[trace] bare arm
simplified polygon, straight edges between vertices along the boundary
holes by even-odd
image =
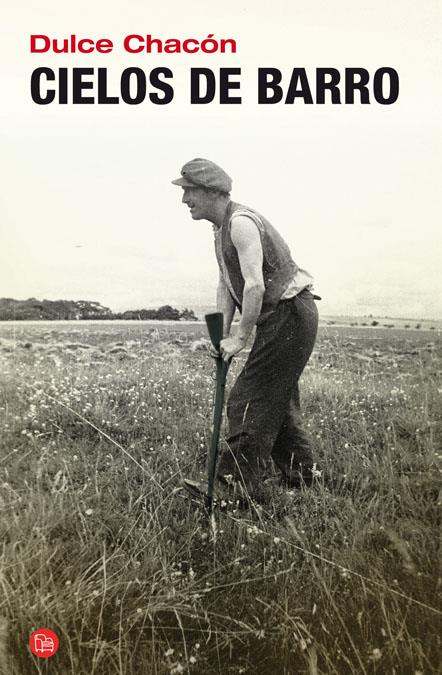
[[[242,275],[245,282],[243,293],[242,312],[241,318],[236,335],[221,342],[221,351],[225,360],[229,360],[233,355],[237,353],[244,347],[261,312],[262,301],[265,290],[262,270],[263,260],[263,252],[259,232],[254,222],[246,216],[238,216],[233,218],[231,228],[232,241],[237,251]]]
[[[232,297],[220,273],[217,291],[217,311],[222,312],[224,316],[224,336],[228,336],[236,307]]]

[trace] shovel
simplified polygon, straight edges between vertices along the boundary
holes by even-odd
[[[222,417],[226,380],[228,369],[228,365],[219,353],[220,343],[223,337],[223,313],[219,312],[205,315],[205,319],[211,341],[218,354],[216,358],[216,385],[212,435],[208,458],[208,476],[207,506],[210,512],[213,504],[213,495],[218,453],[219,439]]]
[[[205,315],[206,324],[212,344],[218,354],[216,358],[216,384],[212,434],[207,463],[207,473],[208,477],[207,490],[205,497],[206,505],[210,514],[212,511],[214,486],[218,453],[219,439],[222,417],[226,379],[229,365],[224,360],[219,353],[220,343],[223,337],[223,312],[217,312]],[[201,488],[197,482],[186,479],[184,482],[186,489],[195,496],[201,497]]]

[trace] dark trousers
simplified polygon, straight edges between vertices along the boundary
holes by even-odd
[[[245,364],[231,391],[227,405],[228,430],[227,445],[221,457],[218,473],[218,478],[229,475],[242,480],[250,489],[263,479],[271,457],[287,481],[298,478],[301,472],[312,467],[313,459],[308,440],[301,426],[301,419],[298,380],[313,350],[318,326],[318,313],[312,294],[306,290],[289,300],[281,301],[274,312],[261,324],[257,326],[255,341]]]

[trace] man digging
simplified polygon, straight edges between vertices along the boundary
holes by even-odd
[[[219,267],[219,281],[217,293],[217,310],[224,315],[224,337],[220,344],[220,354],[227,363],[244,348],[256,324],[256,334],[251,351],[241,372],[231,390],[227,405],[228,432],[227,447],[221,456],[217,476],[220,496],[246,503],[248,497],[261,501],[267,492],[265,482],[270,457],[281,472],[280,483],[288,488],[311,484],[313,459],[308,440],[301,426],[298,380],[313,350],[318,326],[318,314],[312,289],[312,277],[293,261],[287,244],[268,220],[253,209],[230,200],[232,181],[224,170],[209,160],[198,158],[183,165],[181,177],[171,182],[183,188],[182,202],[187,205],[194,220],[206,219],[213,224],[216,254]],[[242,315],[235,333],[229,334],[236,307]]]

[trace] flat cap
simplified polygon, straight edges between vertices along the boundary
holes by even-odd
[[[224,192],[230,192],[232,187],[232,180],[224,170],[212,161],[201,158],[195,158],[184,165],[181,170],[181,177],[172,181],[173,184],[185,187],[203,187],[217,189]]]

